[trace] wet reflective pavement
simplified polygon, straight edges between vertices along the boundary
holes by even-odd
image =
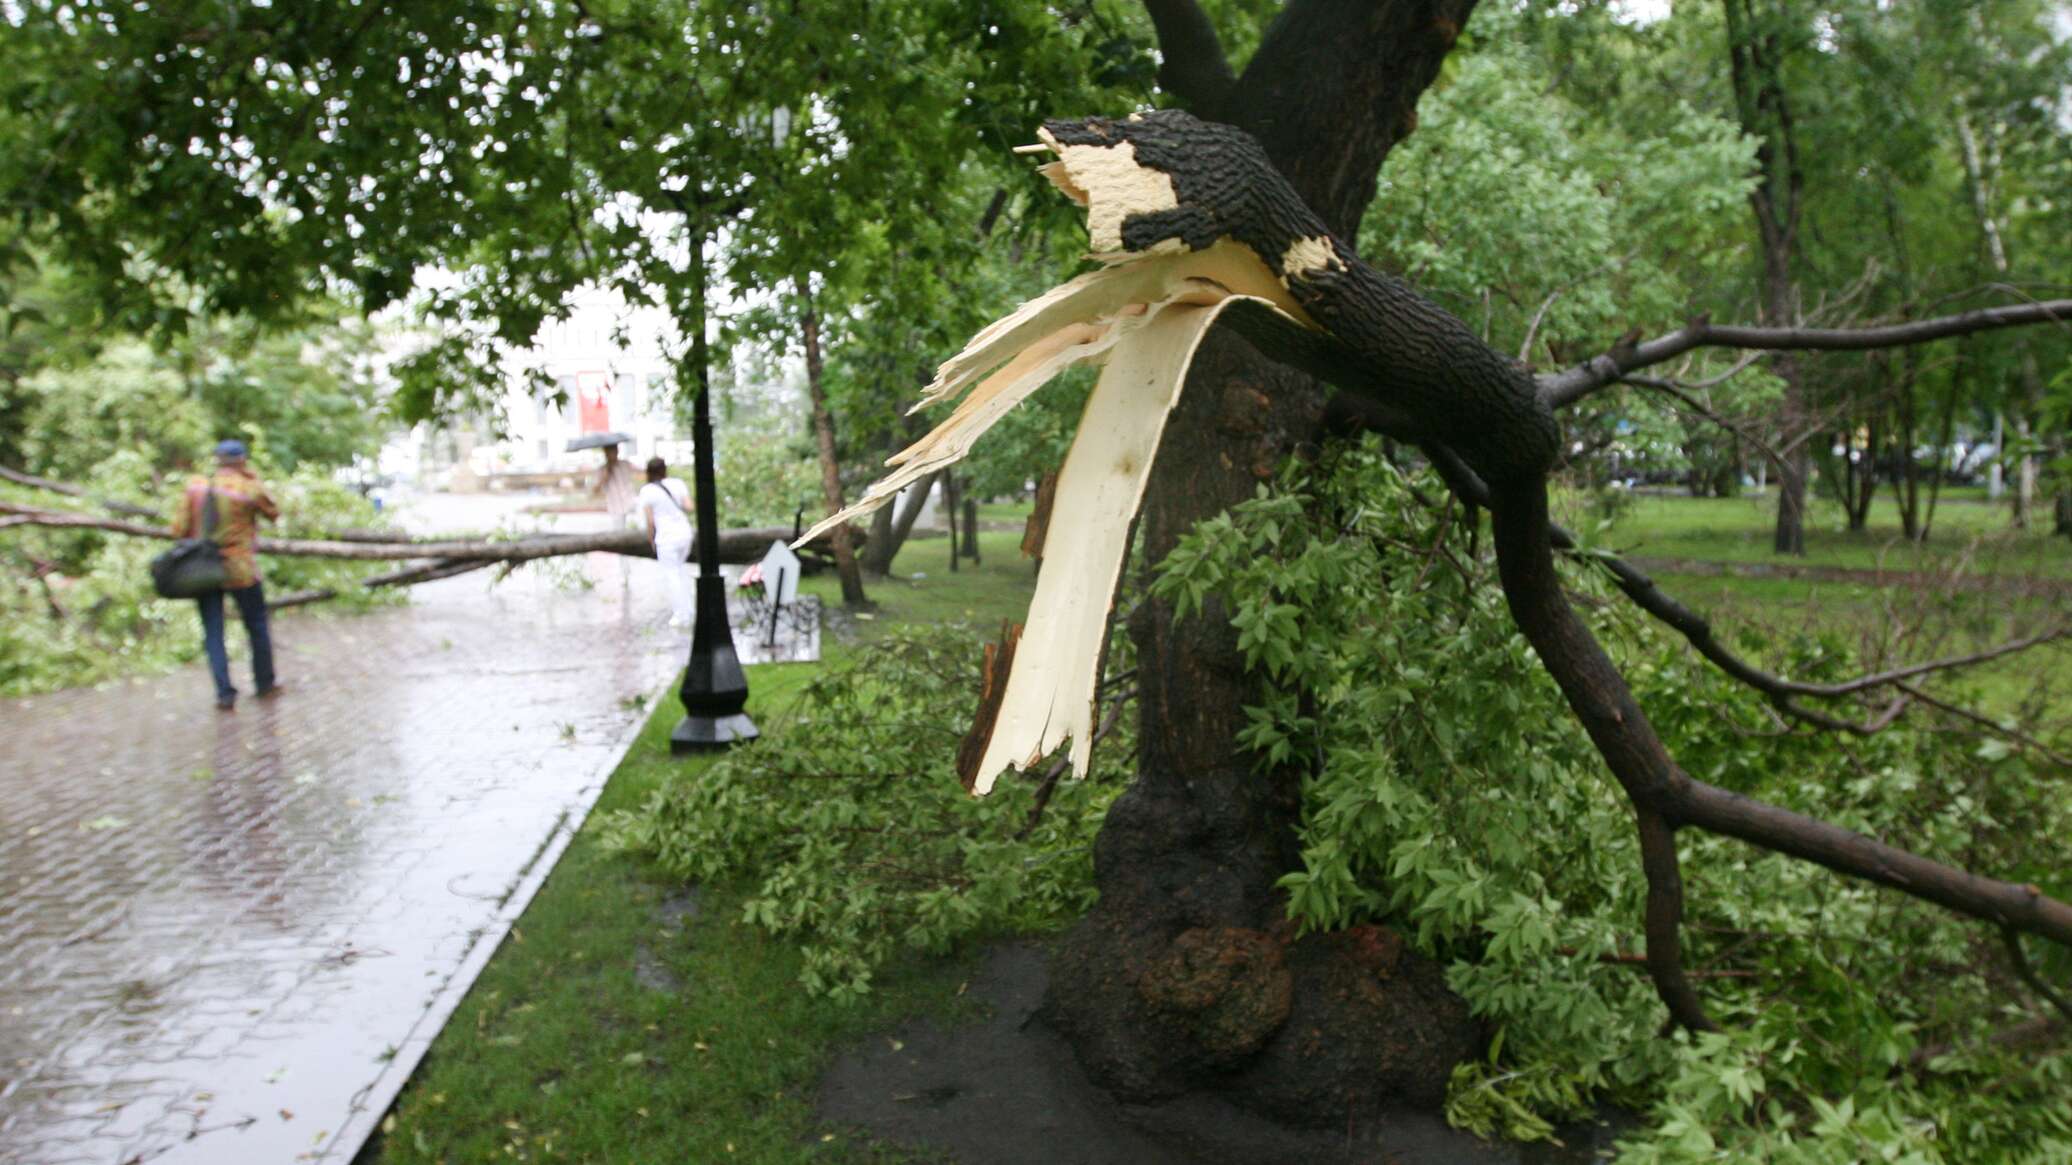
[[[0,703],[0,1162],[25,1164],[348,1161],[546,872],[643,720],[645,702],[680,665],[685,637],[665,630],[666,608],[654,579],[611,559],[591,566],[597,586],[576,592],[517,577],[491,592],[477,575],[417,588],[412,607],[360,617],[281,616],[274,629],[284,696],[216,713],[204,671]]]

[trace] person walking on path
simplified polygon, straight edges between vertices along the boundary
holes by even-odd
[[[258,518],[277,519],[280,511],[259,478],[246,465],[247,448],[242,441],[227,439],[216,445],[216,470],[209,476],[197,475],[189,481],[171,527],[175,537],[212,536],[220,547],[225,570],[225,589],[197,595],[206,653],[216,689],[217,708],[228,710],[234,707],[237,691],[231,682],[225,639],[224,594],[231,595],[250,642],[255,695],[269,698],[281,689],[275,677],[267,611],[255,550]],[[214,504],[213,533],[209,531],[207,513],[211,500]]]
[[[665,461],[657,456],[646,463],[647,484],[640,488],[638,501],[672,607],[671,627],[687,627],[692,620],[693,598],[692,583],[687,563],[694,531],[688,517],[689,492],[683,480],[668,477]]]

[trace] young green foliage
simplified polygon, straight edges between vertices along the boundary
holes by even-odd
[[[2012,1054],[1991,1036],[2011,1023],[2044,1018],[2041,1003],[2013,978],[1994,933],[1926,906],[1718,836],[1684,836],[1686,959],[1723,1034],[1661,1036],[1662,1008],[1638,963],[1644,886],[1630,809],[1509,618],[1457,520],[1416,503],[1438,484],[1406,478],[1369,446],[1292,467],[1278,486],[1196,529],[1166,561],[1155,589],[1190,615],[1213,603],[1229,616],[1248,664],[1273,677],[1270,700],[1250,710],[1245,739],[1265,765],[1306,764],[1301,867],[1283,878],[1290,918],[1307,930],[1382,921],[1449,966],[1448,980],[1493,1032],[1486,1057],[1456,1070],[1448,1115],[1479,1134],[1535,1138],[1609,1100],[1645,1111],[1626,1146],[1636,1161],[2063,1160],[2072,1149],[2072,1120],[2061,1105],[2072,1067],[2064,1039]],[[1779,730],[1760,702],[1635,615],[1585,568],[1572,578],[1667,744],[1696,777],[2059,892],[2066,886],[2072,813],[2052,776],[1999,746],[1931,728],[1900,727],[1862,742]],[[1785,670],[1810,680],[1847,677],[1860,669],[1839,640],[1783,644]],[[2036,943],[2029,956],[2047,975],[2065,975],[2064,954]]]
[[[604,833],[611,846],[650,855],[667,873],[704,883],[747,885],[743,921],[798,944],[803,957],[799,983],[809,992],[847,999],[869,992],[874,972],[900,950],[940,952],[977,935],[1054,927],[1082,913],[1093,899],[1090,845],[1130,751],[1128,732],[1101,751],[1096,779],[1058,783],[1040,820],[1024,839],[1016,835],[1029,817],[1035,781],[1009,781],[988,798],[973,798],[962,790],[951,762],[980,680],[971,629],[950,625],[891,634],[810,682],[787,714],[766,725],[764,739],[711,767],[658,789],[640,809],[610,815]]]

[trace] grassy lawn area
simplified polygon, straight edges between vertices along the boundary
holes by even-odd
[[[856,1006],[808,996],[799,986],[797,949],[740,922],[741,890],[704,886],[689,911],[683,888],[599,844],[594,814],[440,1035],[359,1165],[479,1161],[684,1162],[883,1162],[915,1159],[817,1125],[812,1109],[815,1080],[836,1049],[905,1015],[955,1013],[968,967],[958,960],[908,960],[876,978],[873,994]],[[993,533],[982,537],[983,565],[948,573],[946,540],[910,543],[894,570],[926,577],[875,583],[876,618],[860,623],[857,644],[825,643],[829,663],[863,647],[878,630],[902,621],[969,620],[987,637],[1002,617],[1021,617],[1034,584],[1030,564],[1018,555],[1019,534]],[[665,698],[604,790],[595,813],[635,807],[661,784],[713,763],[670,757],[667,735],[683,713],[673,698]],[[750,712],[766,729],[823,663],[752,667]],[[833,578],[808,579],[807,590],[839,600]]]
[[[1967,556],[1973,573],[2023,574],[2072,578],[2072,540],[2050,536],[2048,514],[2027,532],[2010,529],[2005,504],[1988,503],[1977,490],[1962,496],[1947,492],[1936,510],[1929,543],[1919,547],[1903,539],[1897,508],[1888,489],[1874,497],[1866,532],[1849,534],[1840,505],[1825,498],[1811,498],[1806,526],[1807,555],[1802,559],[1782,559],[1770,550],[1776,503],[1773,494],[1725,499],[1705,499],[1656,494],[1638,494],[1602,537],[1611,545],[1636,556],[1741,563],[1787,562],[1804,565],[1913,571],[1948,567],[1958,556]]]
[[[1805,558],[1780,557],[1771,551],[1775,496],[1704,499],[1665,494],[1640,494],[1595,540],[1632,557],[1729,564],[1828,567],[1962,577],[2072,579],[2072,541],[2039,530],[2010,530],[2005,505],[1987,502],[1982,488],[1946,491],[1937,511],[1931,543],[1918,547],[1902,538],[1894,501],[1883,492],[1874,500],[1869,531],[1849,534],[1837,503],[1816,497],[1810,505]],[[1774,640],[1802,633],[1838,633],[1874,656],[1897,620],[1920,620],[1930,632],[1918,646],[1897,646],[1887,657],[1893,664],[1976,650],[2037,629],[2065,608],[2063,591],[2026,595],[1906,582],[1880,587],[1866,581],[1689,573],[1662,568],[1653,572],[1664,589],[1726,630],[1755,629]],[[1971,669],[1988,710],[2011,711],[2044,680],[2061,692],[2072,691],[2072,649],[2049,646]],[[1594,525],[1575,497],[1563,507],[1578,527]]]

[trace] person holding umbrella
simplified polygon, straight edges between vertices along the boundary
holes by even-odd
[[[609,529],[616,531],[623,530],[634,507],[635,489],[632,467],[620,459],[618,446],[630,439],[624,433],[611,431],[585,434],[569,441],[566,448],[570,451],[602,447],[605,462],[595,489],[603,498],[608,516]]]

